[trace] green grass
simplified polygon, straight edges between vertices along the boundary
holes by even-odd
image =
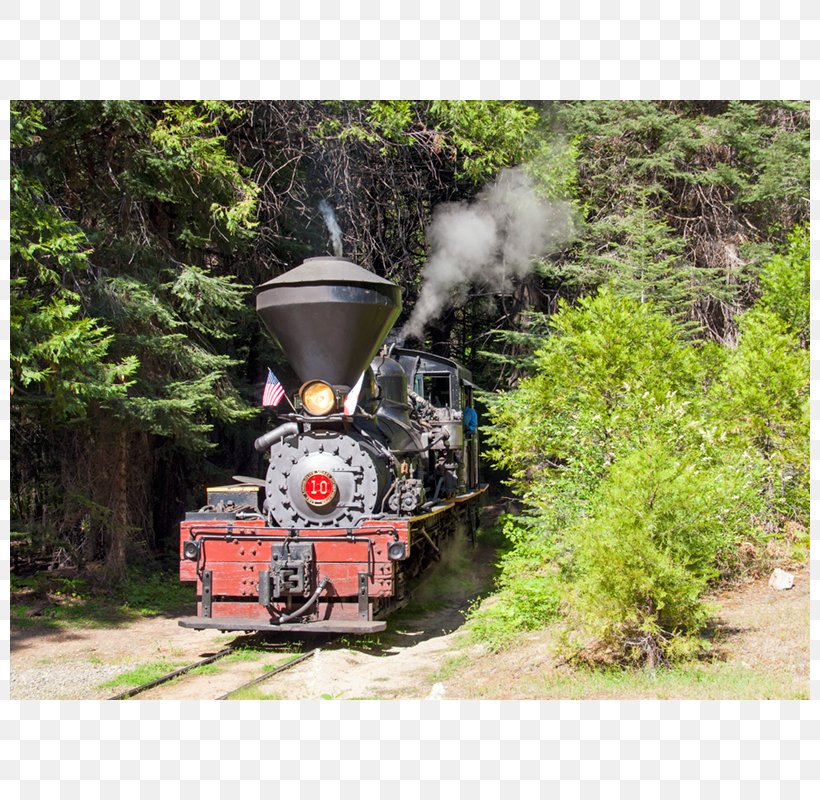
[[[789,559],[801,564],[808,563],[810,552],[810,533],[809,529],[794,525],[783,537],[783,548],[785,549]]]
[[[173,670],[182,666],[182,664],[177,664],[166,661],[156,661],[142,664],[99,685],[103,687],[137,686],[154,680]]]
[[[26,630],[35,628],[40,629],[44,628],[51,629],[58,627],[54,621],[45,620],[41,617],[35,618],[28,617],[27,612],[34,606],[29,604],[22,604],[18,602],[13,602],[10,607],[10,623],[12,629]]]
[[[266,693],[257,686],[253,686],[248,688],[236,691],[229,696],[228,700],[280,700],[284,699],[281,695],[274,693]]]
[[[477,544],[491,547],[495,549],[499,549],[510,545],[504,534],[503,525],[496,523],[491,525],[486,525],[478,528],[476,534],[476,540]]]
[[[364,651],[380,651],[384,646],[382,634],[365,634],[360,636],[346,636],[341,638],[339,642],[340,646],[346,648],[352,648]]]
[[[741,699],[761,700],[766,699],[789,700],[810,699],[807,684],[790,675],[719,661],[706,662],[700,661],[685,662],[672,667],[653,670],[622,667],[601,668],[581,667],[555,669],[550,666],[531,674],[516,677],[505,670],[503,658],[498,664],[498,680],[493,680],[491,675],[470,690],[464,698],[511,698],[547,700],[558,699],[582,700],[591,699],[696,699],[700,700]],[[433,682],[450,680],[471,662],[466,656],[456,656],[446,660],[432,678]]]
[[[285,659],[276,662],[263,664],[259,665],[258,669],[262,673],[264,673],[278,668],[289,662],[292,659]]]
[[[263,650],[257,650],[250,648],[241,648],[222,659],[226,662],[247,662],[259,660],[267,653]]]
[[[719,663],[707,664],[694,663],[656,671],[620,669],[598,670],[575,669],[572,673],[548,674],[531,685],[542,699],[632,698],[683,699],[809,699],[808,691],[805,687],[794,684],[783,676],[741,667],[736,665]]]
[[[221,672],[221,667],[216,664],[204,664],[189,671],[186,675],[197,675],[216,674]]]
[[[131,610],[142,616],[159,615],[176,611],[181,607],[195,602],[195,587],[192,582],[180,582],[177,570],[169,572],[147,572],[131,571],[121,594],[122,606]]]
[[[467,653],[462,653],[457,655],[449,657],[444,660],[432,677],[432,682],[441,682],[446,681],[454,676],[464,667],[473,661]]]
[[[34,628],[52,630],[69,627],[118,627],[134,621],[139,618],[139,613],[92,597],[66,596],[59,593],[50,593],[52,604],[47,606],[39,616],[31,617],[27,614],[39,604],[40,598],[13,601],[10,608],[10,617],[12,626],[22,629]]]
[[[68,578],[45,572],[23,577],[11,575],[11,624],[20,629],[43,628],[52,630],[75,627],[120,627],[145,617],[175,614],[186,605],[192,608],[195,601],[195,589],[193,584],[180,582],[176,571],[136,570],[130,571],[125,583],[115,591],[107,591],[93,585],[87,578],[80,576]],[[30,617],[28,613],[48,599],[49,603],[38,616]]]

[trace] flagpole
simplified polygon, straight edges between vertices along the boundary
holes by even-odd
[[[286,399],[293,412],[297,413],[295,408],[289,396],[281,382],[273,373],[268,366],[268,374],[263,391],[262,404],[263,408],[276,408],[283,398]],[[267,392],[270,387],[273,387],[273,391],[269,399]]]

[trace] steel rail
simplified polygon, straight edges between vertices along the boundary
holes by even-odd
[[[112,700],[121,700],[130,698],[168,682],[197,668],[214,662],[232,653],[236,652],[235,648],[227,648],[206,658],[168,673],[158,678],[127,690],[107,699]],[[255,685],[264,681],[276,674],[283,672],[314,655],[321,648],[316,648],[308,652],[304,653],[250,681],[243,684],[231,690],[226,694],[215,699],[222,700],[227,699],[236,692]]]
[[[163,684],[198,667],[212,663],[234,652],[235,648],[226,648],[219,652],[187,666],[177,669],[158,678],[127,690],[107,699],[111,700],[120,700],[127,699],[155,687]]]
[[[316,654],[322,648],[316,648],[306,653],[302,654],[254,679],[243,684],[216,698],[218,700],[227,700],[232,695],[239,691],[249,688],[265,681],[276,674],[283,672],[298,664]]]

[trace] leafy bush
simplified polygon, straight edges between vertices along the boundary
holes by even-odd
[[[498,592],[493,603],[474,607],[470,613],[472,634],[494,650],[499,649],[518,633],[542,627],[557,615],[560,598],[555,569],[550,565],[555,555],[555,547],[536,520],[528,520],[508,514],[502,521],[502,528],[507,544],[499,560]]]
[[[761,275],[761,285],[763,289],[760,305],[781,317],[788,325],[791,331],[799,336],[803,343],[808,342],[810,321],[810,243],[808,225],[796,226],[788,238],[789,245],[785,253],[774,256],[765,267]]]
[[[751,452],[766,467],[761,487],[765,494],[769,521],[775,528],[790,518],[807,528],[809,508],[809,352],[799,346],[797,337],[779,316],[764,308],[755,308],[741,316],[739,323],[740,335],[738,345],[730,355],[722,378],[712,389],[708,409],[712,423],[721,430],[725,446],[737,452]]]
[[[496,464],[510,471],[513,486],[525,493],[539,492],[539,484],[548,491],[540,508],[554,504],[554,488],[569,479],[574,494],[581,484],[592,490],[622,449],[630,447],[635,433],[679,419],[678,405],[700,389],[698,363],[692,348],[680,342],[674,323],[653,310],[652,305],[616,295],[605,287],[596,296],[581,299],[575,308],[562,302],[559,313],[551,319],[551,332],[536,355],[536,375],[523,381],[517,391],[494,397],[489,405],[492,424],[485,432]]]
[[[697,635],[708,619],[709,609],[701,598],[708,584],[719,576],[719,555],[732,553],[750,515],[757,507],[756,481],[747,474],[701,464],[690,452],[678,453],[656,440],[616,463],[597,494],[595,512],[568,531],[567,540],[573,551],[571,570],[564,587],[567,617],[564,646],[567,653],[595,660],[644,663],[651,667],[697,653],[705,645]]]
[[[489,400],[491,425],[485,432],[496,464],[508,470],[511,485],[521,493],[532,514],[527,520],[510,518],[504,530],[511,547],[501,558],[498,602],[473,614],[476,633],[498,647],[512,631],[536,627],[561,614],[564,618],[564,653],[588,660],[657,665],[695,654],[704,647],[699,635],[710,613],[702,598],[709,586],[744,574],[777,552],[800,552],[808,514],[808,354],[800,345],[793,325],[763,304],[740,317],[738,342],[735,348],[686,341],[679,327],[651,307],[605,289],[571,307],[564,304],[550,322],[550,332],[535,355],[535,374],[513,391]]]

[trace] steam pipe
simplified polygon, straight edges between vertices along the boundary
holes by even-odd
[[[330,582],[328,577],[323,577],[317,588],[308,600],[299,608],[293,612],[285,616],[281,617],[276,621],[280,624],[286,623],[304,614],[318,599],[325,586]]]
[[[275,442],[288,436],[298,434],[298,425],[294,422],[287,422],[280,425],[271,431],[256,439],[254,443],[255,449],[259,452],[263,452],[269,449]]]
[[[436,485],[433,497],[430,502],[434,503],[438,500],[441,488],[445,480],[445,476],[440,476],[436,484]]]

